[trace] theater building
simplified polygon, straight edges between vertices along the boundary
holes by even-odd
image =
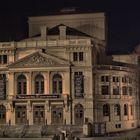
[[[19,124],[40,125],[76,125],[81,126],[88,122],[92,124],[95,123],[97,127],[101,128],[100,124],[104,126],[106,132],[111,132],[125,130],[135,128],[138,126],[138,120],[139,116],[138,111],[138,91],[136,69],[130,65],[118,61],[116,56],[108,57],[105,53],[106,40],[105,17],[104,13],[84,13],[82,14],[65,14],[34,17],[29,17],[28,21],[29,27],[29,38],[16,42],[1,42],[0,45],[0,118],[0,124],[6,124],[15,125]],[[137,55],[133,54],[134,62],[137,63]],[[127,55],[127,59],[132,56]],[[113,62],[112,57],[116,60]]]

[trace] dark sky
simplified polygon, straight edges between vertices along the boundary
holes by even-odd
[[[139,44],[140,42],[140,8],[138,1],[134,0],[133,1],[129,0],[95,0],[47,0],[43,1],[39,0],[27,0],[29,1],[23,0],[25,1],[19,0],[6,0],[2,2],[0,2],[1,7],[0,10],[0,41],[11,41],[15,40],[16,41],[24,38],[27,37],[28,32],[26,31],[28,30],[27,19],[28,16],[39,15],[46,15],[49,13],[55,13],[61,9],[67,7],[75,7],[80,11],[93,11],[97,12],[101,11],[106,13],[107,25],[107,47],[108,52],[115,53],[128,53],[133,50],[133,48]]]

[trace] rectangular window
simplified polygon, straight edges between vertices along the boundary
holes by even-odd
[[[122,94],[124,95],[128,95],[127,91],[127,87],[125,86],[123,86],[122,89]]]
[[[132,92],[132,87],[129,87],[129,95],[132,96],[133,90]]]
[[[7,55],[0,55],[0,64],[7,64]]]
[[[3,64],[7,64],[7,55],[3,55]]]
[[[113,82],[119,82],[119,77],[113,76]]]
[[[109,86],[107,85],[102,85],[101,88],[102,95],[109,95]]]
[[[127,83],[127,78],[126,77],[122,77],[122,81],[123,83]]]
[[[75,52],[73,54],[73,61],[78,61],[78,54],[79,53]]]
[[[79,61],[83,61],[83,52],[79,52]]]
[[[109,82],[109,76],[101,76],[101,82]]]
[[[130,105],[130,114],[133,115],[133,105]]]
[[[113,86],[113,95],[119,95],[119,86]]]
[[[83,61],[83,52],[73,52],[73,61]]]

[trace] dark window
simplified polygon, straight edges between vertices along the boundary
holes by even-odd
[[[83,52],[79,52],[79,61],[83,61]]]
[[[114,112],[115,116],[119,116],[120,114],[120,106],[121,105],[118,104],[114,105]]]
[[[119,82],[119,77],[113,76],[113,82]]]
[[[7,55],[3,55],[3,64],[7,64]]]
[[[77,106],[76,104],[74,109],[75,117],[75,123],[78,124],[83,124],[84,118],[84,113],[83,106],[81,104],[77,104]]]
[[[109,116],[110,114],[110,109],[109,104],[105,104],[104,106],[103,104],[103,116]]]
[[[62,79],[61,75],[57,74],[56,73],[53,77],[52,85],[53,83],[52,88],[53,94],[62,94],[63,90],[62,92],[62,86],[63,88],[62,83]]]
[[[127,91],[127,87],[125,86],[123,86],[122,89],[122,94],[124,95],[128,95]]]
[[[133,105],[130,105],[130,114],[133,115]]]
[[[124,114],[125,116],[128,115],[128,105],[126,104],[124,104]]]
[[[125,83],[127,82],[127,78],[126,77],[122,77],[122,82]]]
[[[26,94],[26,87],[27,89],[26,81],[26,77],[24,75],[20,75],[17,79],[17,94]]]
[[[109,95],[109,86],[107,85],[102,85],[101,88],[102,95]]]
[[[78,54],[79,53],[75,52],[73,54],[73,61],[78,61]]]
[[[117,128],[121,128],[121,124],[116,124],[115,127]]]
[[[119,86],[113,86],[113,95],[119,95]]]
[[[132,96],[133,91],[131,86],[130,88],[129,86],[129,95]]]
[[[83,52],[73,52],[73,61],[83,61]]]
[[[44,94],[44,77],[41,75],[37,75],[35,78],[35,94]]]
[[[7,55],[0,55],[0,64],[7,64]]]
[[[109,82],[109,76],[101,76],[101,82]]]

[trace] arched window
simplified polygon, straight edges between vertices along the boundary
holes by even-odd
[[[17,82],[17,94],[26,94],[26,87],[27,89],[26,84],[26,77],[24,75],[20,75],[19,77],[18,75]]]
[[[104,104],[103,107],[103,116],[109,116],[110,114],[110,108],[109,104]]]
[[[120,114],[120,106],[121,105],[118,104],[114,105],[114,112],[115,116],[119,116]]]
[[[56,73],[53,77],[52,82],[52,90],[53,94],[62,94],[62,79],[61,75],[57,74]]]
[[[83,124],[84,122],[84,110],[82,105],[81,104],[77,104],[77,106],[76,104],[74,109],[75,117],[75,124]]]
[[[41,75],[37,75],[35,78],[35,94],[44,94],[44,77]]]
[[[128,105],[126,104],[124,104],[124,115],[128,115]]]

